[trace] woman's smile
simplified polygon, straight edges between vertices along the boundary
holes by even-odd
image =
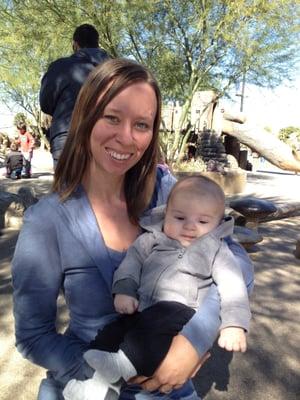
[[[129,159],[133,154],[134,153],[123,153],[115,151],[111,149],[105,148],[106,151],[110,156],[112,158],[115,160],[120,161],[125,161]]]
[[[155,93],[152,87],[146,83],[134,83],[120,92],[105,108],[103,114],[96,123],[92,131],[90,140],[91,156],[91,171],[96,174],[101,170],[107,174],[112,175],[122,176],[140,160],[151,142],[153,135],[153,129],[154,121],[157,109],[157,102]]]

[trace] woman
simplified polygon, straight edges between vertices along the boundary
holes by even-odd
[[[125,254],[126,250],[140,233],[137,221],[149,204],[158,205],[157,199],[164,199],[174,182],[172,177],[156,179],[156,164],[160,118],[161,99],[159,89],[155,80],[148,70],[131,60],[109,60],[93,71],[82,88],[75,106],[68,138],[55,172],[53,193],[41,200],[27,211],[17,245],[13,261],[14,308],[17,346],[22,355],[48,370],[47,379],[43,380],[38,395],[39,400],[62,400],[62,389],[71,378],[83,380],[92,376],[94,370],[84,362],[82,355],[99,328],[115,317],[111,293],[112,276]],[[149,380],[138,376],[133,383],[141,383],[145,390],[157,390],[166,393],[176,388],[167,398],[197,398],[192,385],[189,381],[181,387],[188,379],[194,375],[206,358],[206,353],[217,335],[219,324],[219,301],[215,287],[199,311],[185,327],[182,333],[174,338],[168,354],[154,375]],[[57,298],[61,289],[64,293],[70,316],[69,327],[64,334],[57,333],[55,323]],[[232,248],[239,258],[243,272],[247,273],[248,283],[252,281],[251,263],[238,245],[232,244]],[[130,387],[121,394],[121,399],[133,399],[136,388]],[[148,397],[151,394],[137,394],[136,399]]]

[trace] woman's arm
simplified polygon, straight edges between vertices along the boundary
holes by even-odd
[[[23,227],[19,236],[12,264],[14,312],[15,321],[16,343],[18,349],[24,357],[37,364],[52,371],[56,379],[64,383],[72,377],[83,379],[92,375],[92,370],[84,361],[82,354],[87,348],[86,344],[77,338],[57,333],[55,324],[57,308],[56,302],[64,278],[62,270],[55,224],[55,211],[42,201],[29,209],[25,214]]]

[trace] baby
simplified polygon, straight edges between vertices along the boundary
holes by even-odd
[[[166,208],[160,207],[152,210],[150,214],[141,220],[141,225],[144,231],[128,250],[126,256],[114,275],[112,291],[114,295],[114,306],[121,315],[118,319],[104,327],[91,344],[91,349],[84,354],[84,358],[96,371],[92,379],[82,382],[73,380],[69,382],[64,391],[65,399],[104,399],[109,387],[117,391],[120,386],[120,380],[126,381],[137,375],[151,376],[165,357],[173,339],[193,315],[203,300],[212,283],[216,283],[221,300],[221,325],[218,345],[229,351],[246,351],[246,334],[251,316],[247,292],[240,269],[223,238],[233,233],[233,221],[231,217],[224,218],[225,206],[225,196],[221,188],[213,181],[203,176],[185,178],[175,184],[169,196]]]

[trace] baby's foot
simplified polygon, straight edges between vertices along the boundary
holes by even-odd
[[[83,357],[91,367],[95,369],[101,376],[105,378],[108,382],[113,383],[118,382],[122,378],[126,381],[137,374],[136,370],[124,353],[120,350],[116,353],[112,353],[96,350],[91,349],[84,353]]]
[[[113,400],[118,398],[118,393],[115,391],[109,389],[109,383],[105,380],[96,372],[95,372],[92,378],[84,381],[81,381],[73,379],[69,381],[64,390],[63,395],[65,400],[101,400],[108,399]]]

